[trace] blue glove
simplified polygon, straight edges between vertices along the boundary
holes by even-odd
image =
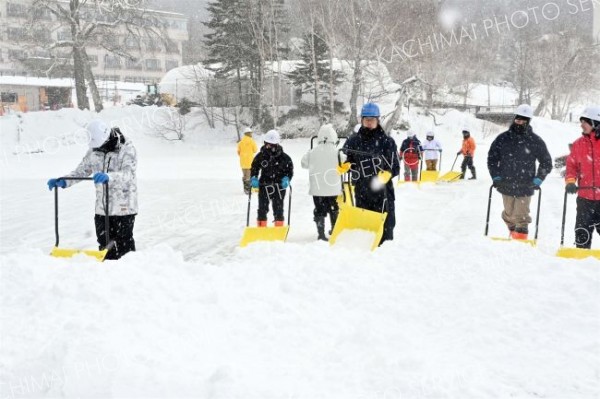
[[[289,177],[286,176],[282,178],[281,183],[281,188],[286,189],[288,188],[290,180]]]
[[[493,178],[493,186],[496,187],[498,186],[502,179],[502,177],[498,176],[494,177]]]
[[[109,175],[105,173],[101,172],[98,172],[93,175],[93,180],[95,184],[100,184],[107,183],[109,180]]]
[[[259,188],[259,179],[256,177],[251,177],[251,187],[254,188]]]
[[[66,181],[61,179],[57,179],[51,178],[53,179],[49,179],[47,183],[49,189],[51,192],[53,188],[58,187],[65,188],[66,186]]]
[[[542,179],[541,179],[537,177],[536,176],[533,180],[533,184],[537,187],[539,187],[542,183],[543,182]]]

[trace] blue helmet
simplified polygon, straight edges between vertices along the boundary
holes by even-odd
[[[374,103],[367,103],[363,105],[361,112],[361,117],[375,117],[379,118],[380,116],[380,111],[378,105]]]

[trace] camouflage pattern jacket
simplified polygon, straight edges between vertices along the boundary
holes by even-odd
[[[133,215],[138,213],[137,194],[137,180],[136,176],[137,156],[135,148],[131,142],[127,140],[118,146],[116,150],[108,153],[90,149],[75,170],[66,176],[71,177],[87,177],[99,172],[103,172],[109,174],[109,216],[118,216]],[[96,193],[95,213],[99,215],[105,215],[105,205],[104,184],[96,184]],[[67,188],[79,181],[67,180]]]

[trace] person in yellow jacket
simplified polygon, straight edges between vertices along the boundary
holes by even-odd
[[[245,128],[244,132],[244,136],[239,142],[237,148],[237,152],[240,159],[240,164],[243,176],[243,187],[245,194],[249,195],[251,188],[250,180],[251,178],[251,167],[254,156],[258,150],[257,144],[252,137],[253,131],[249,128]]]

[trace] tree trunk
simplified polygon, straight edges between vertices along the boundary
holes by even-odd
[[[85,68],[83,59],[81,49],[75,46],[73,48],[73,60],[74,64],[73,69],[75,84],[75,86],[78,108],[82,110],[90,108],[89,103],[87,96],[85,78]]]
[[[319,121],[319,125],[322,121],[322,112],[321,105],[319,101],[319,81],[317,65],[315,46],[314,28],[310,36],[311,55],[313,66],[313,81],[314,95],[315,107],[316,105]]]
[[[95,110],[97,112],[102,112],[103,108],[102,100],[97,87],[95,80],[88,57],[85,49],[82,49],[81,55],[84,66],[85,66],[86,78],[88,84],[91,92]],[[115,94],[116,97],[116,91]]]

